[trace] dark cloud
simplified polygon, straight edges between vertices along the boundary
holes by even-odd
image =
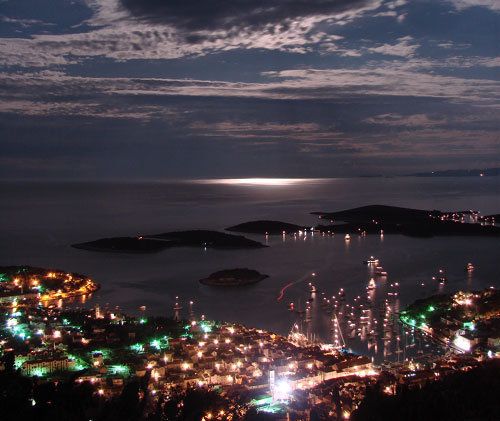
[[[236,30],[242,28],[258,29],[268,25],[280,25],[278,30],[275,26],[272,30],[287,31],[289,21],[312,16],[323,15],[327,16],[363,7],[370,3],[370,0],[210,0],[121,0],[122,5],[138,18],[155,23],[166,23],[188,31],[219,30]],[[192,41],[195,42],[200,40],[199,36],[193,36]]]

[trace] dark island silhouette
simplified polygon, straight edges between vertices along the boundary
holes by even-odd
[[[313,212],[314,215],[318,215],[320,219],[326,219],[332,223],[340,221],[345,223],[328,225],[319,225],[315,227],[319,232],[348,233],[361,233],[372,234],[376,233],[397,234],[422,237],[445,236],[500,236],[500,228],[492,225],[482,225],[478,223],[471,223],[463,222],[461,218],[467,215],[474,215],[475,211],[457,211],[445,212],[438,210],[424,210],[382,205],[370,205],[351,209],[333,212]]]
[[[481,236],[500,237],[500,227],[493,225],[493,221],[500,219],[499,215],[478,216],[477,211],[465,210],[444,212],[439,210],[425,210],[383,205],[371,205],[344,210],[331,212],[311,212],[329,223],[316,225],[313,229],[322,233],[357,234],[398,234],[417,237],[450,236]],[[256,249],[268,246],[243,236],[208,230],[189,230],[187,231],[177,231],[134,237],[120,237],[104,238],[88,242],[73,244],[71,247],[93,251],[133,253],[154,253],[173,247],[199,247],[219,249]],[[291,223],[272,220],[256,220],[242,223],[225,229],[228,231],[267,235],[293,234],[310,228]],[[465,217],[477,217],[476,221],[464,222]]]
[[[374,222],[372,221],[391,223],[406,223],[410,221],[426,221],[433,217],[439,217],[442,211],[436,210],[431,210],[433,211],[382,205],[369,205],[350,209],[332,212],[312,212],[313,215],[317,215],[324,219],[338,220],[346,222]]]
[[[293,233],[302,230],[307,229],[302,226],[297,225],[285,222],[270,220],[257,220],[243,223],[225,229],[228,231],[258,234],[280,235],[284,233]]]
[[[178,231],[135,237],[119,237],[105,238],[83,243],[73,244],[72,247],[91,251],[133,253],[152,253],[174,247],[202,247],[220,249],[254,249],[268,247],[258,242],[241,236],[206,230],[191,230],[189,231]]]
[[[249,285],[257,283],[269,277],[268,275],[262,274],[258,271],[246,268],[236,268],[234,269],[222,270],[213,273],[206,278],[200,280],[199,282],[205,285],[216,286],[221,286],[228,287]]]
[[[500,167],[492,167],[494,168],[474,169],[461,169],[445,170],[426,172],[422,172],[410,174],[407,176],[422,177],[483,177],[500,176]]]
[[[73,244],[72,247],[85,250],[95,251],[121,252],[126,253],[151,253],[158,252],[172,246],[168,243],[155,240],[144,239],[139,237],[113,237],[111,238],[104,238],[88,242]]]
[[[331,212],[311,212],[322,220],[330,221],[326,224],[320,224],[314,227],[314,230],[324,233],[355,234],[398,234],[419,237],[448,236],[500,236],[500,227],[494,226],[491,222],[500,219],[498,215],[479,216],[478,212],[470,210],[448,211],[416,209],[384,205],[370,205],[350,209]],[[228,231],[267,235],[286,234],[292,234],[311,229],[310,228],[290,223],[272,220],[256,220],[242,223],[225,229]],[[481,224],[481,222],[489,222],[489,224]],[[471,221],[466,221],[467,217]]]

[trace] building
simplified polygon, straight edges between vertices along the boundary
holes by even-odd
[[[41,376],[57,371],[68,370],[73,363],[67,357],[61,356],[48,356],[46,357],[39,357],[27,360],[28,361],[23,362],[21,368],[24,373],[28,375],[37,375]]]

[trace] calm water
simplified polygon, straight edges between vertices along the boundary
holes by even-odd
[[[472,287],[500,286],[500,240],[492,238],[446,238],[418,239],[395,235],[354,237],[348,245],[340,235],[332,238],[315,235],[299,238],[269,237],[267,249],[221,251],[186,248],[172,249],[152,255],[135,255],[96,253],[73,249],[68,244],[109,236],[155,233],[179,229],[218,229],[249,220],[265,218],[312,225],[318,220],[308,212],[320,210],[337,210],[369,204],[383,204],[442,210],[478,209],[484,214],[500,212],[500,178],[376,178],[370,179],[344,179],[280,181],[274,186],[257,180],[250,183],[228,182],[86,183],[0,183],[0,264],[54,267],[87,274],[102,284],[102,288],[91,301],[116,305],[135,314],[139,306],[147,305],[147,313],[171,315],[176,294],[184,301],[194,299],[196,312],[205,314],[210,318],[241,322],[284,333],[290,330],[295,318],[287,309],[288,302],[309,299],[308,285],[312,272],[317,273],[314,281],[320,292],[312,306],[313,318],[309,330],[326,339],[330,339],[329,318],[319,305],[322,291],[328,297],[342,287],[346,290],[348,300],[357,295],[366,296],[365,288],[370,277],[369,269],[361,262],[371,255],[377,256],[389,274],[388,280],[378,282],[375,297],[380,307],[390,283],[400,282],[400,297],[394,305],[401,306],[437,290],[430,279],[440,267],[446,269],[449,281],[444,290]],[[239,289],[218,289],[200,285],[197,281],[214,271],[233,267],[249,267],[270,275],[268,279],[256,285]],[[277,302],[278,291],[289,282],[294,282],[281,302]],[[471,277],[465,276],[464,267],[470,260],[477,268]],[[251,236],[265,243],[265,237]]]

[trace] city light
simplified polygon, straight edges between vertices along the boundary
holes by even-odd
[[[469,341],[465,338],[459,335],[458,335],[454,338],[453,343],[456,347],[464,352],[469,352],[471,349],[471,345]]]
[[[276,401],[286,401],[290,399],[290,397],[292,390],[290,383],[285,379],[282,379],[275,383],[273,391],[273,399]]]

